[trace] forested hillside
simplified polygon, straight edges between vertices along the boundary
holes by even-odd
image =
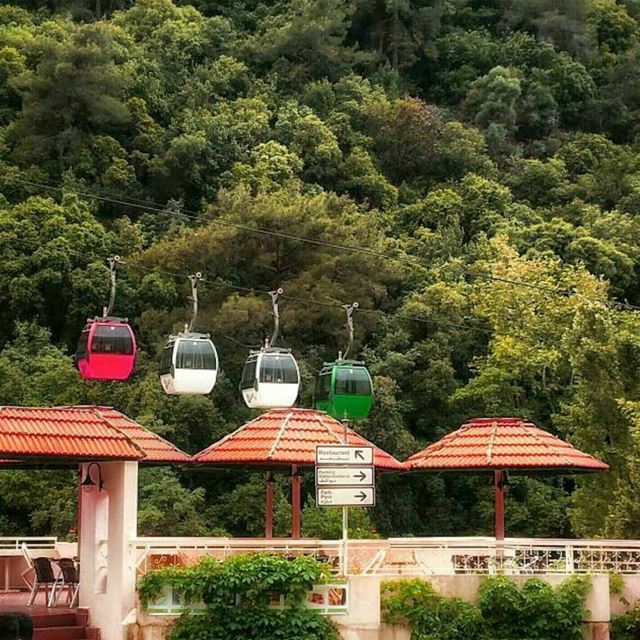
[[[314,375],[347,341],[341,304],[357,300],[356,347],[375,375],[376,407],[359,431],[401,459],[456,427],[470,415],[523,415],[611,464],[611,474],[575,479],[513,477],[506,520],[511,534],[640,536],[640,286],[640,6],[636,0],[268,0],[4,0],[0,13],[0,405],[102,404],[114,406],[194,453],[251,418],[237,388],[248,346],[259,344],[273,323],[268,290],[283,285],[283,336],[302,364],[301,406],[311,406]],[[162,469],[142,472],[140,531],[154,534],[261,533],[264,474],[183,473]],[[375,512],[357,517],[361,533],[444,535],[491,532],[492,500],[490,477],[385,477]],[[142,348],[136,373],[128,383],[81,382],[71,359],[85,319],[100,312],[108,297],[107,257],[123,256],[115,313],[131,318]],[[222,376],[210,397],[177,398],[164,395],[157,376],[159,354],[166,338],[190,317],[188,274],[202,270],[200,330],[210,332],[219,349]],[[66,535],[73,526],[74,486],[65,472],[0,472],[0,535],[33,532]],[[308,502],[303,516],[307,534],[335,535],[335,525]],[[286,480],[277,485],[277,529],[287,533]]]

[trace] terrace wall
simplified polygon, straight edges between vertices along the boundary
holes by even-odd
[[[373,575],[349,577],[350,595],[349,614],[333,617],[344,640],[409,640],[410,635],[407,630],[382,625],[380,607],[380,585],[383,580],[394,579],[402,579],[402,576],[393,578]],[[593,575],[592,586],[586,605],[590,612],[585,622],[587,629],[586,640],[608,640],[611,614],[621,612],[624,608],[618,597],[609,593],[609,575]],[[476,601],[478,589],[483,576],[473,575],[425,576],[441,594],[450,597],[458,597],[471,602]],[[137,622],[129,627],[128,640],[164,640],[175,618],[158,616],[150,616],[139,610]],[[640,576],[627,576],[624,596],[631,602],[640,597]],[[555,575],[536,575],[553,585],[561,583],[567,576]],[[530,578],[526,576],[509,576],[516,582],[523,582]]]

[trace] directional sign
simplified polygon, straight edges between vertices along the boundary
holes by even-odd
[[[340,486],[347,487],[370,486],[374,486],[374,470],[372,466],[318,466],[316,469],[316,486]]]
[[[334,464],[355,465],[373,465],[373,447],[367,446],[357,447],[359,446],[335,445],[321,445],[316,448],[316,465]]]
[[[326,488],[317,487],[316,492],[316,504],[321,507],[336,506],[355,506],[368,507],[375,506],[375,491],[373,487],[351,488],[342,487]]]

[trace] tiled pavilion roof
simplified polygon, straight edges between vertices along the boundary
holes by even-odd
[[[314,466],[317,445],[342,444],[344,428],[340,422],[320,411],[296,408],[271,410],[261,415],[192,457],[194,463],[223,465],[253,465],[265,467],[291,465]],[[402,464],[386,452],[374,445],[351,429],[348,429],[347,445],[372,446],[374,450],[374,463],[377,469],[403,471]]]
[[[508,417],[470,419],[460,428],[408,458],[404,463],[407,470],[542,470],[552,470],[578,472],[603,471],[609,468],[607,464],[578,450],[568,443],[541,429],[527,419]]]
[[[145,463],[182,463],[190,461],[190,456],[156,434],[111,408],[90,406],[41,408],[0,406],[0,457],[10,460],[78,462],[92,460],[133,460]]]

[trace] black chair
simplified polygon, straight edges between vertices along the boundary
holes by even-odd
[[[28,603],[28,607],[33,605],[39,591],[44,590],[46,599],[46,606],[52,606],[52,598],[55,593],[55,587],[58,583],[58,579],[55,575],[53,569],[50,558],[45,557],[33,558],[33,568],[35,572],[35,578]]]
[[[67,596],[66,603],[68,607],[73,608],[77,603],[79,588],[79,567],[73,559],[69,558],[59,558],[56,561],[61,570],[61,574],[57,582],[54,586],[54,590],[51,597],[50,606],[57,605],[63,590],[67,589]]]

